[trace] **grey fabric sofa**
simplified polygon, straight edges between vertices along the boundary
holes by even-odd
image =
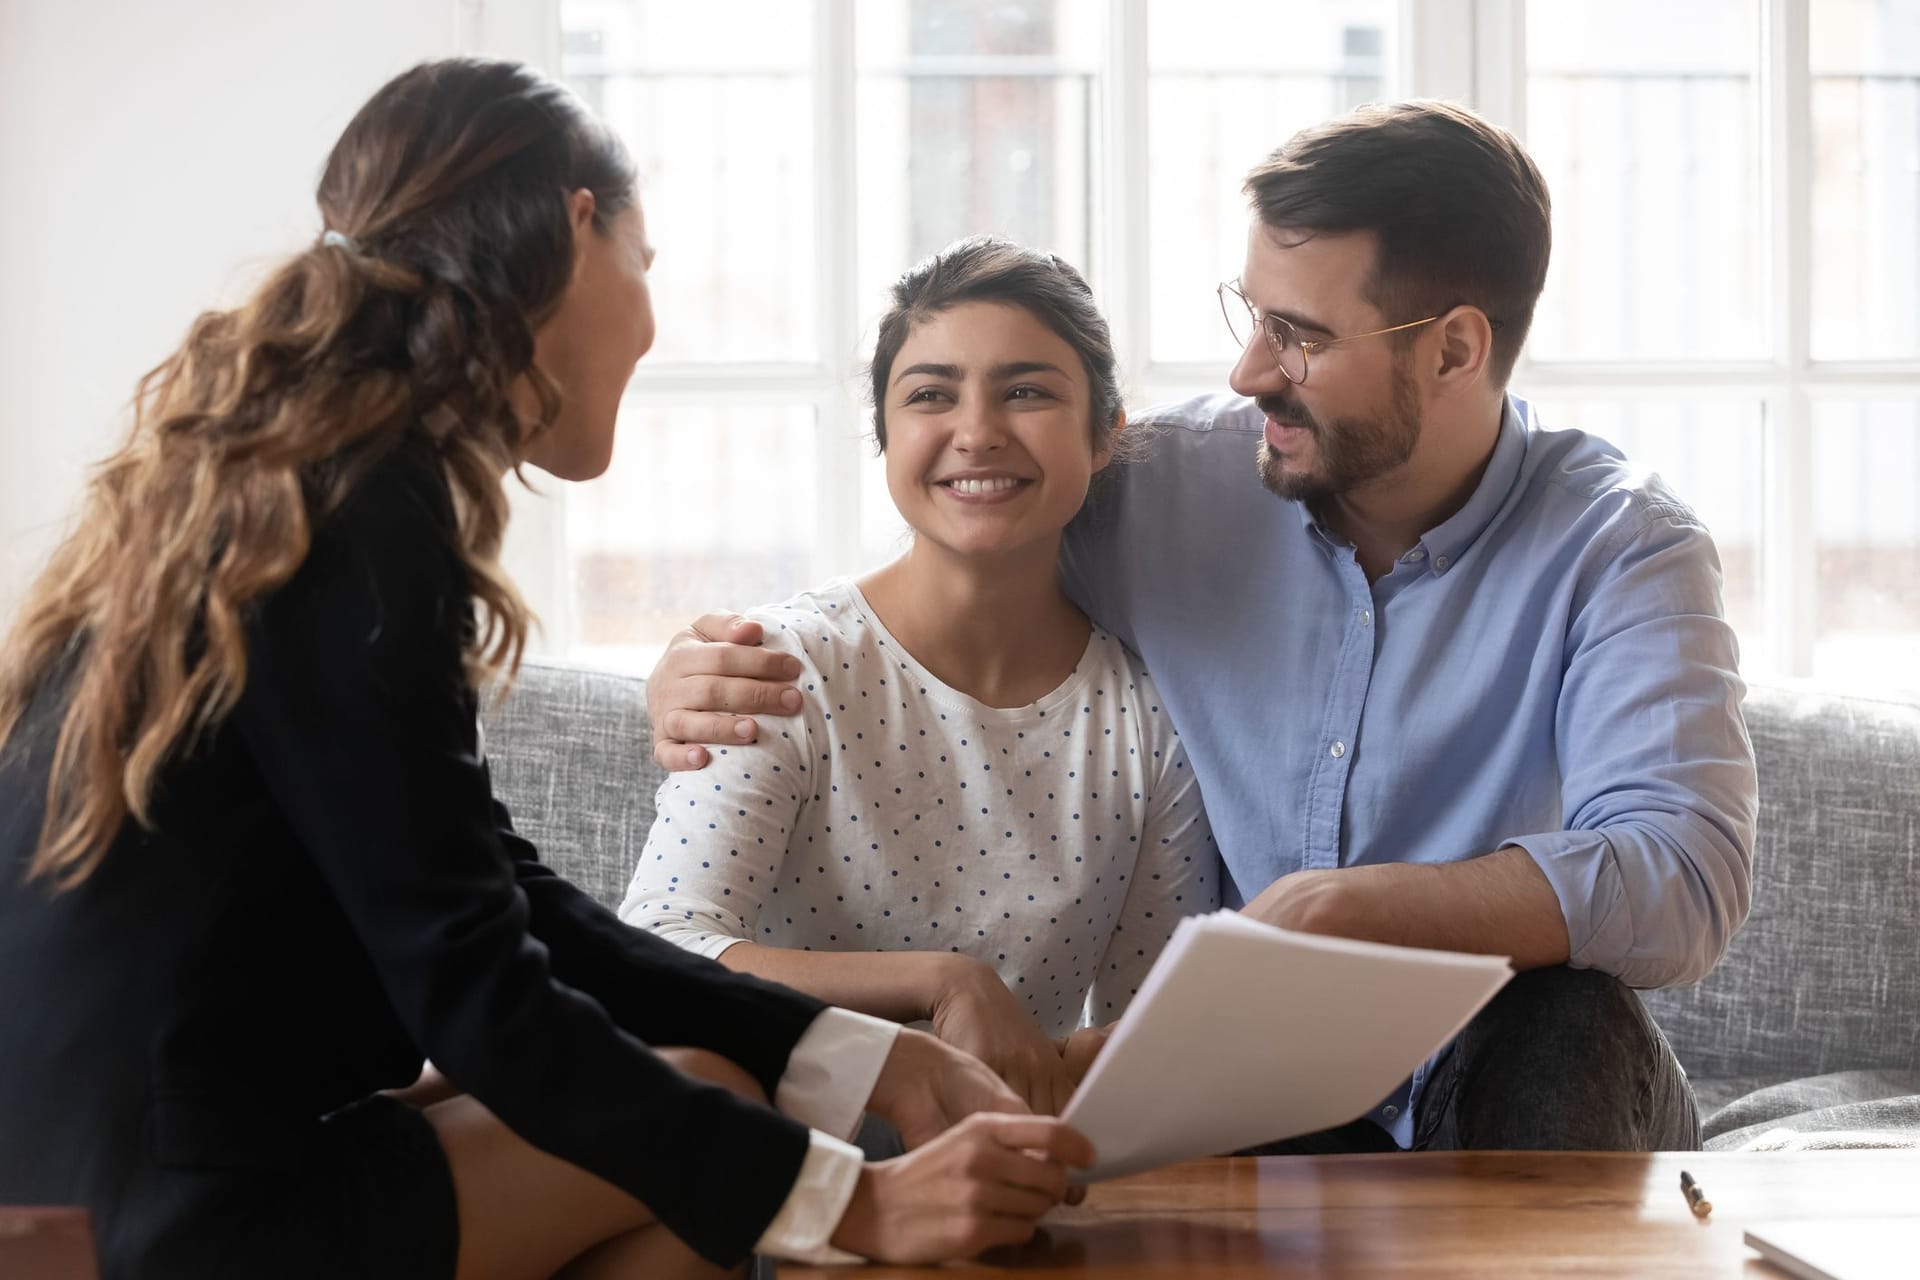
[[[1754,899],[1750,919],[1719,968],[1696,987],[1646,993],[1646,1000],[1697,1086],[1709,1148],[1920,1145],[1920,702],[1880,701],[1785,687],[1755,686],[1745,705],[1762,781]],[[618,905],[649,829],[660,772],[652,760],[642,679],[572,668],[529,663],[509,697],[484,713],[486,740],[497,788],[549,864],[610,905]]]
[[[1756,686],[1747,697],[1746,716],[1758,763],[1761,798],[1751,916],[1718,968],[1695,987],[1645,993],[1647,1002],[1693,1079],[1703,1112],[1708,1149],[1920,1145],[1920,703],[1845,697],[1804,688]]]

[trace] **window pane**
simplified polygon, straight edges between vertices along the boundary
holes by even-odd
[[[1530,0],[1527,11],[1527,143],[1549,186],[1553,206],[1554,258],[1528,346],[1533,358],[1547,360],[1731,358],[1764,355],[1761,228],[1758,171],[1758,7],[1755,0],[1618,0],[1606,5],[1570,5],[1554,0]]]
[[[885,302],[886,289],[905,268],[963,235],[992,233],[1059,254],[1085,273],[1093,271],[1092,191],[1095,183],[1093,133],[1098,114],[1099,68],[1105,38],[1106,6],[1094,0],[1008,0],[988,6],[954,0],[908,0],[904,3],[859,5],[855,11],[858,78],[856,116],[859,175],[859,284],[861,323],[868,326]]]
[[[1155,361],[1214,361],[1225,371],[1235,355],[1212,286],[1240,274],[1250,211],[1239,189],[1246,172],[1296,132],[1361,104],[1388,97],[1399,5],[1392,0],[1352,0],[1341,4],[1275,5],[1265,0],[1148,0],[1148,150],[1150,354]]]
[[[1920,180],[1920,7],[1911,0],[1814,0],[1810,9],[1813,137],[1813,355],[1824,360],[1920,356]]]
[[[1750,676],[1775,666],[1767,646],[1760,605],[1763,492],[1764,412],[1759,402],[1608,400],[1583,400],[1565,403],[1538,402],[1539,419],[1550,429],[1576,428],[1607,440],[1638,466],[1655,473],[1698,514],[1713,536],[1723,570],[1723,606],[1740,640],[1742,671]]]
[[[735,0],[725,5],[693,5],[664,0],[562,0],[563,76],[620,132],[638,162],[650,237],[659,253],[651,278],[660,331],[650,362],[809,361],[817,358],[813,144],[812,6],[785,0]]]
[[[605,476],[567,491],[566,536],[572,570],[576,655],[644,669],[674,632],[711,607],[743,608],[785,598],[811,581],[810,547],[814,540],[816,431],[812,408],[777,406],[639,408],[630,404],[623,410],[613,465]]]
[[[1814,408],[1815,518],[1818,574],[1814,668],[1816,678],[1882,689],[1920,690],[1920,475],[1920,400],[1821,401]]]

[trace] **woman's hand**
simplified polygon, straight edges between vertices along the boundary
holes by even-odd
[[[1056,1042],[1067,1074],[1076,1089],[1086,1075],[1099,1053],[1104,1049],[1113,1024],[1102,1026],[1079,1028],[1066,1037]]]
[[[991,1069],[974,1057],[922,1031],[901,1028],[868,1100],[867,1109],[892,1123],[908,1150],[916,1149],[976,1112],[1028,1113],[1029,1107]]]
[[[1095,1155],[1084,1137],[1053,1118],[978,1113],[913,1153],[865,1166],[831,1243],[872,1260],[908,1264],[969,1258],[992,1246],[1021,1243],[1032,1236],[1038,1218],[1066,1197],[1068,1168],[1090,1166]]]
[[[1037,1114],[1058,1115],[1075,1087],[1056,1044],[1043,1033],[991,967],[969,957],[955,956],[931,1007],[930,1016],[936,1034],[942,1040],[978,1058],[1000,1076]]]

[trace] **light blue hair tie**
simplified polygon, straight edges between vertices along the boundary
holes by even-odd
[[[321,238],[323,245],[339,248],[349,253],[357,253],[359,249],[358,243],[351,237],[336,230],[328,229],[323,234]]]

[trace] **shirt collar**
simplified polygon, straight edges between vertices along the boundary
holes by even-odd
[[[1528,429],[1525,404],[1509,394],[1505,402],[1494,449],[1477,487],[1459,511],[1425,534],[1417,545],[1401,556],[1401,563],[1417,564],[1423,561],[1432,572],[1444,575],[1486,529],[1505,504],[1519,476],[1526,451]],[[1348,545],[1318,521],[1307,503],[1295,503],[1306,531],[1330,548]]]
[[[1527,428],[1518,400],[1507,396],[1494,449],[1478,485],[1461,509],[1423,536],[1415,551],[1424,550],[1428,565],[1435,573],[1444,574],[1473,544],[1503,508],[1519,476],[1526,452]]]

